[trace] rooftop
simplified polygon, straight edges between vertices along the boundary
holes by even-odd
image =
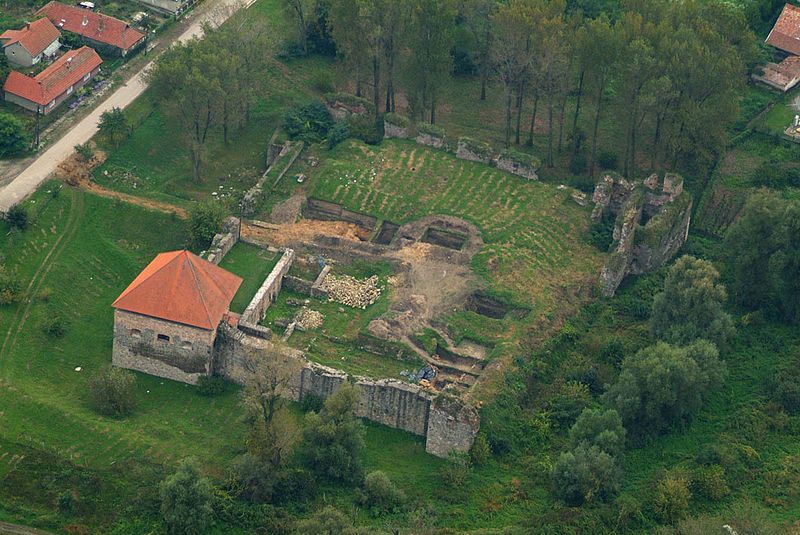
[[[800,55],[800,8],[788,3],[784,7],[779,17],[767,38],[766,42],[774,47],[796,55]]]
[[[146,36],[134,29],[127,23],[121,20],[86,9],[53,1],[44,6],[37,14],[45,16],[56,26],[65,31],[81,35],[97,42],[113,46],[127,51],[142,40]]]
[[[26,24],[25,28],[18,30],[7,30],[0,35],[0,39],[4,48],[18,42],[24,49],[34,57],[40,54],[49,46],[60,37],[60,33],[56,27],[46,18],[42,18],[31,23]]]
[[[209,330],[216,329],[228,310],[232,300],[242,282],[241,278],[187,251],[183,250],[159,254],[139,275],[117,299],[112,306],[117,309]]]

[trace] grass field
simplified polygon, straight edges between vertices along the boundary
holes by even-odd
[[[241,242],[235,245],[225,256],[219,266],[243,278],[242,283],[230,306],[230,310],[237,313],[242,313],[279,260],[280,255],[252,245]]]

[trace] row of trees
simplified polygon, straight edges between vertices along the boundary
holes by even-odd
[[[553,167],[555,154],[569,145],[574,159],[586,159],[582,145],[589,136],[588,168],[591,175],[596,167],[598,140],[609,133],[622,139],[624,173],[632,174],[644,147],[648,152],[647,166],[674,165],[680,157],[686,156],[708,163],[725,142],[726,129],[736,113],[736,97],[746,78],[746,69],[760,57],[745,11],[725,2],[624,0],[607,4],[554,0],[319,0],[284,0],[302,35],[327,27],[337,52],[349,70],[358,96],[370,90],[375,109],[396,112],[399,90],[407,97],[411,114],[435,122],[437,106],[443,103],[443,88],[452,71],[475,74],[481,86],[481,100],[494,88],[502,88],[506,145],[523,143],[523,129],[527,129],[527,144],[532,144],[536,124],[544,114],[548,135],[546,164]]]
[[[206,25],[202,39],[197,38],[174,46],[163,55],[148,74],[148,80],[155,98],[161,109],[187,139],[194,180],[200,181],[209,138],[219,134],[226,145],[247,122],[264,80],[263,72],[272,55],[273,48],[267,26],[258,18],[235,14],[224,26],[217,28]]]

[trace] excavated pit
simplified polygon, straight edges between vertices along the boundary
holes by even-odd
[[[463,249],[467,239],[465,235],[447,230],[434,227],[431,226],[426,230],[421,239],[422,242],[428,243],[439,246],[459,251]]]

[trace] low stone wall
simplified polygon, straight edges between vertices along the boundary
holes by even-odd
[[[418,133],[415,139],[416,143],[423,145],[428,146],[435,148],[442,148],[444,145],[444,138],[434,136],[430,134],[424,133]]]
[[[531,180],[537,180],[538,178],[537,169],[525,166],[511,159],[502,157],[497,159],[496,164],[497,168],[528,179]]]
[[[239,241],[240,235],[240,220],[232,216],[226,219],[223,224],[222,233],[216,234],[208,251],[205,256],[208,261],[216,265],[220,263],[224,257],[233,247]]]
[[[295,252],[291,249],[286,249],[283,255],[276,265],[267,277],[241,316],[239,323],[243,323],[247,326],[256,326],[265,317],[266,311],[278,295],[280,291],[283,279],[290,268],[295,257]]]
[[[357,416],[418,435],[426,437],[426,451],[440,457],[445,457],[452,451],[469,451],[479,428],[479,418],[476,410],[456,399],[451,399],[428,391],[416,385],[392,379],[374,380],[357,376],[355,383],[361,394],[356,411]],[[216,373],[234,382],[244,384],[251,372],[251,365],[247,359],[274,359],[284,369],[294,370],[282,395],[294,401],[301,401],[306,395],[314,395],[324,399],[335,393],[349,377],[342,371],[309,362],[301,351],[250,336],[227,325],[222,325],[219,333],[214,369]]]
[[[492,159],[491,148],[488,144],[475,142],[475,141],[462,138],[458,142],[456,157],[465,160],[478,162],[486,164],[490,164]],[[479,149],[471,145],[480,145]]]
[[[399,139],[407,139],[409,136],[409,128],[397,125],[384,121],[384,139],[398,138]]]

